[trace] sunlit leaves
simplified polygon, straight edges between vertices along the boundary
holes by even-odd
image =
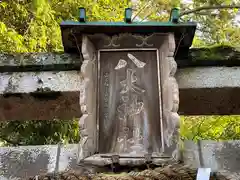
[[[87,11],[88,21],[98,21],[102,20],[107,21],[123,21],[124,15],[124,11],[127,6],[128,2],[127,0],[67,0],[63,1],[55,0],[35,0],[31,1],[27,0],[18,1],[14,0],[6,0],[0,2],[0,52],[45,52],[62,51],[61,34],[59,25],[62,20],[78,20],[78,7],[85,7]],[[55,144],[59,142],[68,143],[78,143],[80,137],[79,132],[78,119],[66,121],[22,121],[0,122],[0,145],[26,145],[49,144]]]
[[[186,116],[181,118],[181,129],[180,131],[182,139],[195,140],[209,140],[207,139],[216,140],[235,140],[240,139],[240,116]]]
[[[79,134],[78,121],[76,118],[75,120],[63,121],[58,120],[40,121],[19,121],[1,122],[0,124],[1,128],[0,133],[0,142],[4,142],[4,145],[33,145],[52,144],[56,144],[60,142],[63,143],[75,143],[79,142],[80,136]]]
[[[232,36],[232,37],[228,35],[228,28],[234,29],[238,32],[240,28],[239,26],[234,25],[234,18],[236,17],[237,9],[231,8],[233,9],[214,9],[204,10],[186,15],[180,18],[183,21],[194,21],[198,23],[198,29],[196,35],[198,37],[198,41],[194,41],[193,46],[198,47],[201,45],[195,43],[198,43],[207,45],[220,44],[230,44],[233,46],[240,46],[240,39],[234,40],[237,36]],[[183,0],[179,1],[175,0],[151,0],[151,5],[146,7],[139,15],[141,19],[152,21],[168,21],[171,8],[176,7],[181,7],[181,12],[194,9],[205,6],[230,5],[234,4],[239,3],[238,1],[226,0]],[[145,6],[143,5],[146,4],[146,1],[142,0],[140,2],[141,6]]]

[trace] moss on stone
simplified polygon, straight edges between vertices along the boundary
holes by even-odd
[[[190,50],[189,57],[190,59],[191,57],[192,61],[205,60],[240,60],[240,51],[238,48],[229,46],[217,45],[219,46],[212,46],[204,48],[192,49]]]

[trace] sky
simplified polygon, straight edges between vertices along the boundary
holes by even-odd
[[[239,8],[239,13],[238,14],[234,20],[234,22],[240,26],[240,10]],[[187,4],[191,4],[192,2],[192,0],[182,0],[183,3]],[[135,20],[136,21],[141,21],[141,18],[140,20],[137,16]],[[133,3],[137,3],[138,0],[132,0]]]
[[[240,24],[240,8],[238,14],[234,20],[239,26]],[[183,3],[187,4],[191,4],[192,2],[192,0],[182,0],[183,2]]]

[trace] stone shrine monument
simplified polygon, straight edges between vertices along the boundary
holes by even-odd
[[[61,24],[61,28],[64,48],[65,52],[70,53],[77,53],[83,60],[81,68],[82,76],[82,88],[80,91],[80,102],[82,114],[80,121],[80,125],[81,141],[79,145],[79,163],[83,162],[87,162],[91,164],[103,166],[113,163],[117,163],[121,165],[140,165],[149,162],[156,164],[160,164],[167,161],[176,160],[178,152],[178,142],[179,116],[177,112],[179,104],[179,94],[178,85],[174,76],[177,69],[177,62],[173,59],[180,54],[187,54],[192,42],[197,24],[191,22],[185,23],[178,22],[178,9],[172,10],[169,22],[145,22],[139,23],[130,21],[132,12],[128,7],[125,11],[125,22],[86,22],[86,14],[84,8],[80,8],[80,13],[79,22],[66,21]]]

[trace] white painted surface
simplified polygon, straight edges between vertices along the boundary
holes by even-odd
[[[197,180],[209,180],[210,178],[211,169],[209,168],[198,168],[197,176]]]
[[[225,87],[240,87],[240,67],[199,67],[197,68],[189,68],[179,69],[177,73],[177,80],[179,84],[179,88],[181,89],[188,88],[215,88],[220,87],[218,88]]]

